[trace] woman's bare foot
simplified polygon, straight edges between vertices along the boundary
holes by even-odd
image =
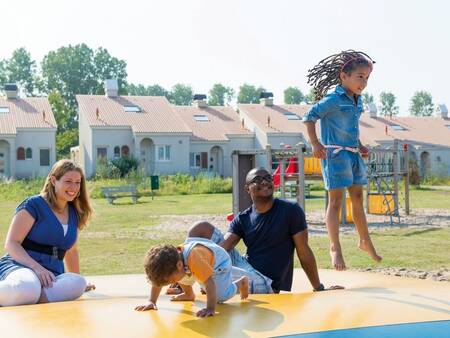
[[[240,294],[240,298],[243,299],[247,299],[249,294],[249,282],[248,277],[244,276],[240,278],[235,282],[235,283],[238,288]]]
[[[346,270],[346,266],[344,261],[341,249],[336,249],[335,247],[331,246],[330,249],[330,254],[332,265],[337,271],[341,271]]]
[[[380,262],[382,259],[382,257],[377,254],[372,242],[370,239],[360,239],[358,245],[359,249],[360,249],[367,252],[371,258],[377,262]]]

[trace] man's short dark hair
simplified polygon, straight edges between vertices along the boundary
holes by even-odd
[[[147,252],[144,260],[144,264],[145,272],[149,280],[153,285],[158,286],[163,286],[169,284],[168,278],[177,270],[177,264],[181,259],[179,250],[175,246],[166,244],[164,245],[158,245],[154,246]]]

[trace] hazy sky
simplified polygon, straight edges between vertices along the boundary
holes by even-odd
[[[196,93],[207,93],[213,84],[219,82],[237,89],[243,83],[263,86],[274,93],[276,103],[282,103],[284,88],[297,85],[304,93],[309,91],[306,81],[307,70],[324,57],[345,49],[363,50],[377,62],[366,90],[378,99],[381,91],[391,91],[396,95],[401,114],[406,114],[411,96],[418,90],[427,90],[432,94],[434,103],[446,103],[450,108],[450,2],[445,0],[372,0],[347,1],[325,0],[298,1],[292,0],[191,0],[135,0],[119,1],[79,0],[75,1],[57,0],[24,1],[15,0],[1,5],[2,29],[0,59],[9,58],[14,48],[25,47],[38,62],[50,51],[69,44],[85,43],[92,48],[104,47],[114,56],[127,61],[128,82],[161,85],[168,89],[176,83],[190,84]]]

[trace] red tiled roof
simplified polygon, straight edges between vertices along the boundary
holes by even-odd
[[[32,97],[28,98],[12,99],[0,98],[0,107],[8,107],[10,112],[4,113],[0,113],[0,134],[17,134],[17,129],[24,128],[53,129],[57,128],[55,119],[50,105],[46,97]]]
[[[362,113],[360,121],[360,138],[362,143],[374,146],[380,145],[381,142],[392,141],[395,139],[412,142],[426,143],[436,145],[441,145],[450,147],[450,128],[446,126],[450,124],[450,119],[445,119],[438,117],[395,117],[391,119],[379,116],[375,118],[371,118],[369,113]],[[290,112],[296,114],[301,118],[309,109],[311,105],[282,105],[264,106],[261,104],[238,104],[239,110],[249,116],[256,125],[266,133],[290,133],[295,132],[302,133],[308,140],[306,127],[301,120],[287,120],[283,113]],[[405,130],[397,130],[393,129],[393,125],[398,125],[403,126]],[[317,125],[316,130],[319,137],[320,135],[320,129]],[[270,126],[267,125],[267,118],[270,117]]]
[[[175,106],[173,108],[186,124],[193,131],[193,141],[222,141],[230,139],[226,135],[253,135],[250,131],[242,127],[239,115],[230,107],[218,106],[209,106],[204,108],[200,108],[193,106]],[[203,115],[207,117],[209,121],[202,122],[194,120],[194,115]]]
[[[308,105],[281,105],[265,106],[261,104],[238,104],[239,111],[245,114],[262,130],[267,133],[302,133],[306,136],[306,128],[301,119],[310,106]],[[297,115],[301,118],[298,120],[288,120],[284,113],[292,113]],[[268,118],[270,118],[270,123],[268,126]]]
[[[360,126],[360,132],[362,141],[372,145],[377,144],[377,141],[384,141],[396,139],[405,141],[425,143],[450,147],[450,128],[446,126],[450,124],[450,119],[445,119],[438,117],[393,117],[392,119],[387,117],[380,117],[372,118],[366,113],[361,115]],[[396,130],[392,127],[396,125],[403,127],[406,130]],[[386,125],[387,127],[387,135],[386,132]]]
[[[149,96],[127,96],[109,97],[98,95],[77,95],[76,97],[79,107],[79,112],[86,117],[90,126],[121,126],[130,127],[135,133],[143,133],[147,132],[152,133],[188,133],[190,130],[183,121],[174,111],[165,97]],[[124,106],[138,106],[141,112],[124,112]]]

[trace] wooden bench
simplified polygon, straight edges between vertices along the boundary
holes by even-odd
[[[137,203],[139,196],[138,192],[137,191],[136,186],[132,185],[127,185],[129,186],[122,186],[102,187],[101,189],[105,197],[110,204],[113,204],[114,200],[118,198],[125,197],[131,197],[133,202],[133,203]]]

